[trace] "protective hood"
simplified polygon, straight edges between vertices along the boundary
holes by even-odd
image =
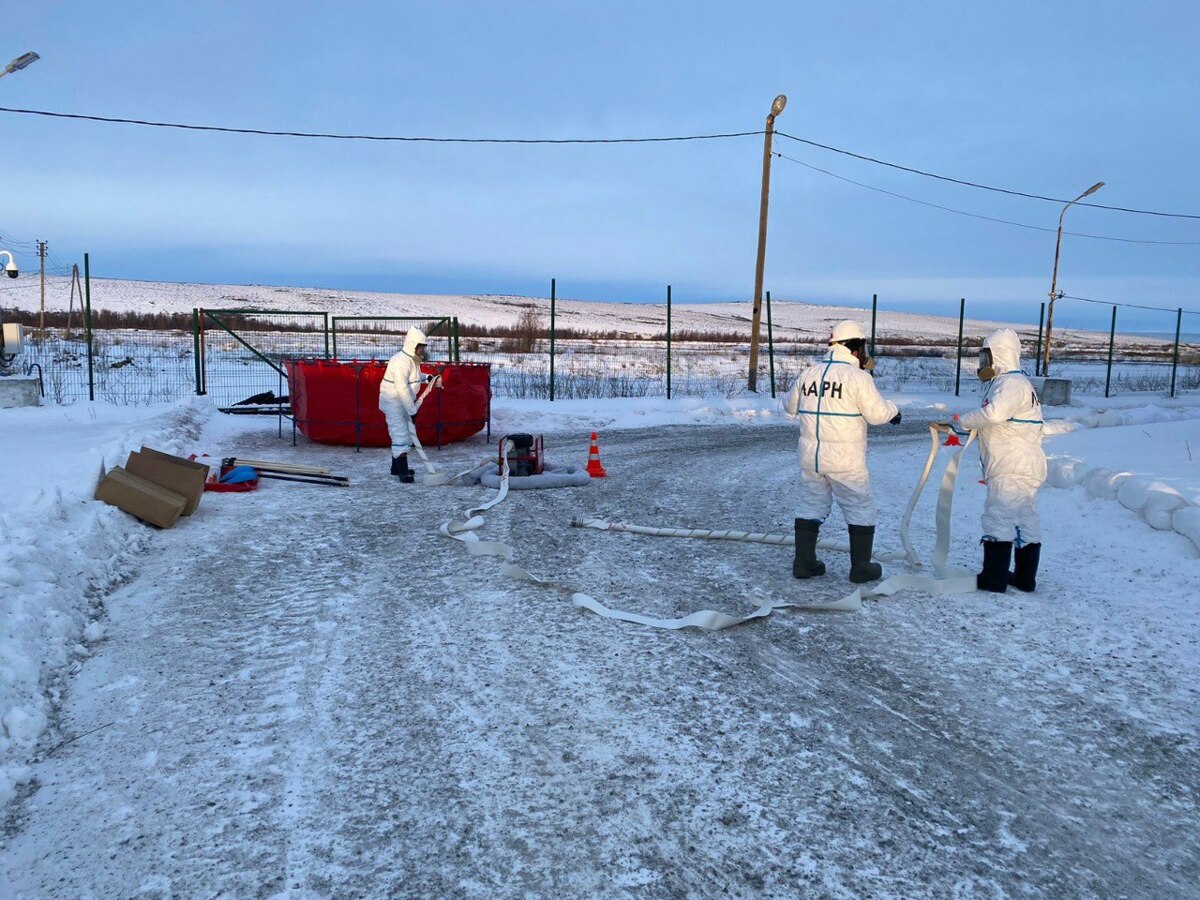
[[[1019,337],[1013,330],[1005,328],[997,331],[985,338],[983,345],[991,351],[994,369],[997,376],[1007,372],[1020,370],[1020,358],[1021,350]]]
[[[428,340],[424,332],[415,326],[409,329],[405,337],[403,345],[403,352],[408,355],[413,356],[418,345],[427,344]]]
[[[824,359],[835,361],[848,363],[857,368],[859,367],[859,360],[844,344],[832,344]]]

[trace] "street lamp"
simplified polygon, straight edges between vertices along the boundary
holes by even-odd
[[[757,372],[759,345],[759,331],[761,322],[762,294],[765,258],[769,191],[771,152],[775,118],[785,109],[787,101],[787,96],[780,94],[774,100],[766,120],[764,147],[759,229],[753,307],[748,384],[748,389],[755,393],[757,389]]]
[[[1089,196],[1106,185],[1101,180],[1064,206],[1059,221],[1057,233],[1055,254],[1047,317],[1045,344],[1043,351],[1042,370],[1042,376],[1049,376],[1048,368],[1050,353],[1052,325],[1055,300],[1061,295],[1057,290],[1057,272],[1060,256],[1063,221],[1066,211],[1075,203]]]
[[[38,54],[32,51],[23,54],[10,62],[0,73],[0,77],[24,69],[40,58]]]

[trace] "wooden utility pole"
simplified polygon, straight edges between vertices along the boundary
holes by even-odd
[[[39,334],[43,340],[45,336],[45,258],[47,245],[45,241],[38,241],[38,253],[40,264],[40,292],[41,296],[40,305]]]
[[[759,351],[759,332],[761,321],[762,295],[767,229],[771,152],[775,118],[782,112],[786,105],[787,99],[785,95],[778,95],[773,102],[770,113],[767,117],[765,130],[758,241],[753,302],[748,387],[751,392],[757,392],[757,371]]]

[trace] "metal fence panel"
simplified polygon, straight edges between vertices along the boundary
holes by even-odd
[[[331,334],[331,356],[344,360],[387,360],[401,349],[405,333],[413,326],[420,328],[428,337],[427,351],[430,360],[452,361],[455,357],[453,321],[450,317],[437,318],[405,316],[332,316],[330,320]]]
[[[1169,394],[1175,351],[1176,311],[1140,308],[1135,318],[1125,304],[1107,304],[1067,296],[1056,300],[1055,321],[1050,350],[1050,375],[1071,379],[1073,394],[1083,396],[1115,396],[1132,393]],[[1181,344],[1181,363],[1196,347]],[[1136,331],[1123,323],[1136,321]],[[1177,392],[1186,383],[1177,379]]]
[[[219,407],[242,405],[253,398],[263,397],[262,402],[270,402],[265,395],[278,398],[284,369],[282,363],[287,358],[306,357],[325,358],[329,352],[328,316],[324,313],[287,311],[227,310],[199,310],[199,340],[202,362],[200,391],[211,397]]]

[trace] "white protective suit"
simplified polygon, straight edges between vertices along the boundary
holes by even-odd
[[[412,419],[416,414],[420,389],[425,380],[416,353],[418,345],[427,344],[427,338],[420,329],[413,327],[406,334],[402,349],[390,359],[380,386],[379,405],[388,425],[393,459],[412,450]]]
[[[995,377],[987,384],[980,408],[962,415],[959,420],[961,428],[977,431],[987,493],[982,519],[984,539],[1015,542],[1017,546],[1041,542],[1041,531],[1036,502],[1037,491],[1046,479],[1047,465],[1042,445],[1043,419],[1040,402],[1032,383],[1020,370],[1020,344],[1018,336],[1010,329],[1001,329],[985,339],[984,344],[991,352]]]
[[[859,360],[843,345],[834,343],[823,361],[806,369],[799,377],[786,398],[785,407],[788,415],[800,419],[799,458],[801,474],[797,518],[824,521],[831,512],[832,498],[836,497],[848,525],[875,525],[876,516],[866,463],[867,426],[887,423],[898,414],[897,406],[881,397],[870,374],[859,367]]]

